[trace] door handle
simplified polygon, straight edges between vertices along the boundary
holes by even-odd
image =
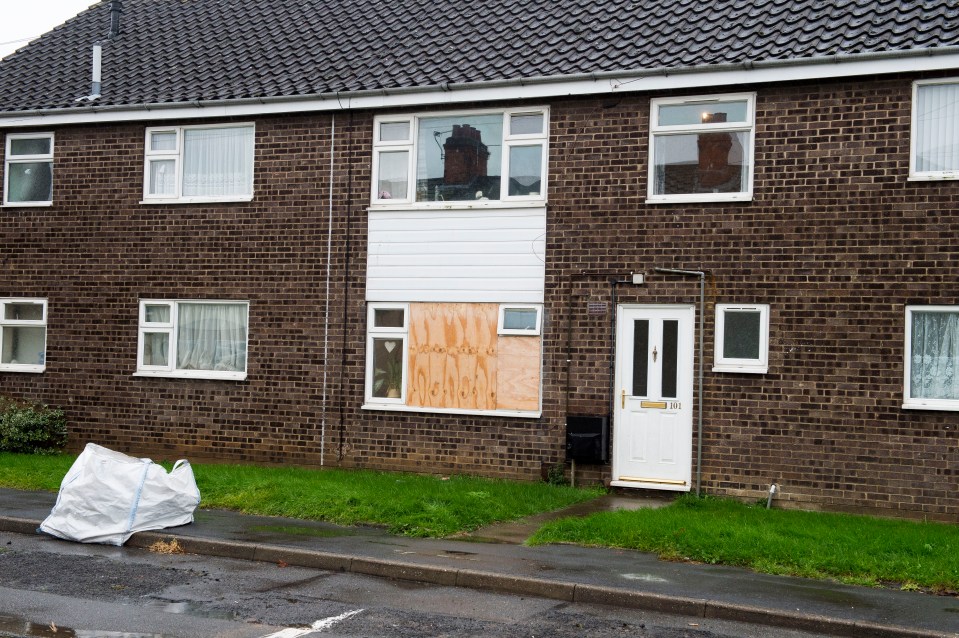
[[[626,394],[625,389],[623,389],[621,394],[622,406],[620,406],[624,409],[625,408],[625,404]]]

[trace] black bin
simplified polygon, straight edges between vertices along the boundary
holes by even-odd
[[[609,423],[608,417],[591,415],[567,416],[566,441],[566,456],[568,460],[591,464],[605,463],[608,459]]]

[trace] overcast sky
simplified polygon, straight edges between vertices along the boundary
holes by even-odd
[[[31,40],[54,28],[97,2],[97,0],[0,0],[0,58],[4,57],[27,44]]]

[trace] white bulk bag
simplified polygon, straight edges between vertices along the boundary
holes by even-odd
[[[188,524],[193,521],[193,513],[201,499],[189,461],[178,460],[170,473],[149,459],[137,459],[89,442],[62,481],[56,504],[40,527],[40,531],[65,539],[79,542],[123,545],[133,533]]]

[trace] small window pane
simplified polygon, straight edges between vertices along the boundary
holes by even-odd
[[[374,327],[383,328],[403,328],[405,324],[404,318],[405,312],[402,308],[378,308],[374,310]]]
[[[723,346],[723,357],[729,359],[747,359],[758,360],[760,356],[761,312],[751,311],[736,311],[726,310],[724,317]]]
[[[29,163],[8,163],[7,167],[9,172],[7,202],[52,202],[53,175],[52,162],[31,162]]]
[[[10,156],[27,155],[50,155],[52,151],[51,146],[52,140],[48,137],[40,138],[11,139],[10,144]]]
[[[748,132],[718,132],[655,136],[654,144],[654,194],[732,193],[745,191],[749,172],[747,148],[749,136]]]
[[[372,396],[378,398],[401,398],[404,380],[403,361],[404,341],[403,337],[393,337],[389,338],[373,338],[373,369]]]
[[[43,304],[25,302],[27,303],[8,303],[4,305],[4,320],[37,321],[43,321]]]
[[[154,195],[175,195],[175,160],[154,160],[150,162],[150,173],[149,194]]]
[[[538,310],[535,308],[504,308],[503,329],[510,330],[535,331],[537,327]]]
[[[420,121],[417,143],[416,176],[416,201],[453,201],[500,200],[500,184],[502,160],[503,118],[501,114],[467,115],[424,118]]]
[[[380,141],[406,141],[410,139],[410,123],[406,121],[401,122],[384,122],[380,124]]]
[[[177,134],[173,131],[167,132],[159,132],[151,133],[151,145],[150,149],[153,151],[176,151],[176,146]]]
[[[160,366],[167,367],[169,364],[169,341],[170,337],[169,333],[148,333],[143,333],[143,365],[148,366]]]
[[[145,310],[145,322],[150,323],[170,323],[170,306],[165,304],[157,304],[155,305],[146,305]]]
[[[380,152],[379,157],[379,173],[377,183],[377,199],[407,199],[408,192],[409,151],[400,151]]]
[[[45,357],[45,341],[46,327],[19,327],[7,326],[2,331],[3,337],[2,352],[0,352],[0,364],[44,365]]]
[[[531,146],[514,146],[510,147],[509,164],[509,181],[508,192],[509,196],[537,196],[541,194],[542,150],[541,144]]]
[[[510,116],[510,135],[527,135],[542,134],[543,130],[543,114],[537,113],[535,114],[519,114]]]
[[[910,386],[910,398],[929,399],[959,400],[959,312],[914,311],[912,315],[911,337]]]
[[[688,104],[664,105],[659,106],[659,126],[716,124],[725,123],[747,123],[747,101],[734,101],[732,102]]]

